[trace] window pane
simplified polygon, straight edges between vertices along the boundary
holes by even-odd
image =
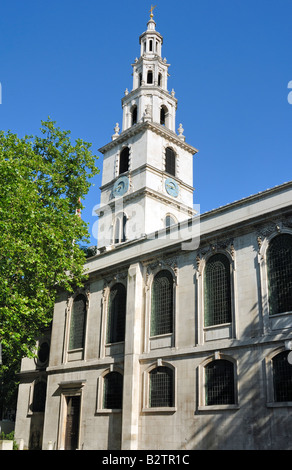
[[[222,254],[216,254],[209,259],[206,265],[205,274],[205,286],[204,293],[205,301],[204,305],[205,313],[205,326],[220,324],[231,322],[231,298],[230,275],[230,265],[226,256]]]
[[[273,367],[274,389],[274,398],[276,402],[288,401],[292,401],[292,365],[288,361],[288,355],[290,351],[284,351],[273,358]]]
[[[216,360],[208,364],[205,368],[205,399],[206,405],[234,404],[234,372],[233,365],[231,362],[224,360]]]
[[[72,310],[70,324],[69,350],[78,349],[84,347],[85,323],[86,309],[86,301],[84,296],[80,294],[74,299]]]
[[[120,373],[116,372],[111,372],[104,377],[104,383],[103,408],[108,409],[122,409],[123,385],[123,377]]]
[[[283,234],[273,238],[267,252],[267,265],[268,279],[269,301],[270,314],[274,314],[286,312],[292,310],[292,236],[288,234]]]
[[[150,407],[169,407],[173,406],[173,373],[171,369],[167,367],[158,367],[150,372]]]
[[[151,336],[163,334],[172,333],[173,327],[173,278],[170,272],[165,270],[159,272],[155,277],[153,282],[152,291],[152,301],[151,324]]]
[[[112,343],[124,341],[125,335],[125,325],[126,303],[126,289],[124,285],[120,284],[115,284],[112,288],[110,292],[109,301],[108,318],[107,341],[108,343]]]

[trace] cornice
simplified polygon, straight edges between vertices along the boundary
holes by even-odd
[[[169,197],[161,193],[149,188],[145,186],[145,187],[139,189],[131,193],[128,193],[122,197],[122,198],[125,203],[131,200],[147,197],[151,197],[153,199],[158,200],[170,206],[175,207],[182,212],[188,213],[190,218],[195,212],[193,207],[188,206],[182,202],[178,200]],[[116,203],[116,199],[112,199],[112,200],[108,202],[105,206],[114,207]],[[102,206],[95,212],[99,214],[103,212],[103,208]]]
[[[131,101],[134,97],[138,97],[138,98],[144,95],[148,95],[150,90],[152,92],[152,96],[162,95],[166,100],[174,101],[177,108],[177,103],[178,101],[176,97],[171,95],[169,92],[156,85],[152,84],[151,85],[147,84],[148,85],[141,85],[140,87],[133,90],[127,94],[121,99],[122,105],[123,106],[127,101]]]
[[[169,141],[175,143],[179,147],[195,155],[198,151],[196,148],[188,144],[184,141],[176,134],[160,124],[146,121],[145,122],[139,123],[122,132],[118,137],[104,146],[99,149],[100,153],[104,154],[113,148],[119,146],[126,141],[131,137],[143,132],[149,130],[165,138]]]
[[[193,192],[195,188],[194,187],[187,184],[182,180],[169,174],[163,170],[161,170],[147,163],[125,173],[122,174],[131,178],[135,177],[135,175],[140,174],[145,171],[147,170],[154,174],[155,174],[162,178],[166,178],[170,176],[183,188],[185,189]],[[108,189],[119,179],[121,175],[118,175],[110,181],[99,187],[100,191],[107,189]]]

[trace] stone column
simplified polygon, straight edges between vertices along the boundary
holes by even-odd
[[[138,450],[138,445],[139,406],[140,389],[141,385],[139,357],[141,349],[143,293],[143,287],[142,266],[138,263],[130,266],[128,273],[127,300],[126,326],[125,345],[124,374],[123,403],[122,430],[122,450]]]

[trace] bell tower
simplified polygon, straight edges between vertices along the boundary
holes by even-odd
[[[126,89],[122,102],[123,117],[121,130],[118,122],[110,142],[99,150],[103,155],[103,166],[100,207],[97,212],[99,216],[98,235],[98,248],[105,247],[109,249],[118,244],[147,235],[193,216],[193,155],[198,151],[185,142],[182,124],[175,133],[177,102],[174,90],[168,91],[169,64],[162,57],[163,38],[157,30],[152,11],[147,25],[147,29],[140,37],[140,56],[133,64],[133,86],[130,92]]]

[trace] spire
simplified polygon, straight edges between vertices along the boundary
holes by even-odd
[[[169,93],[167,86],[169,76],[168,71],[169,65],[166,59],[162,59],[162,52],[163,36],[156,29],[156,24],[153,18],[153,11],[156,6],[151,6],[150,13],[150,18],[147,24],[147,29],[139,36],[140,50],[140,57],[136,59],[132,65],[133,69],[133,87],[131,92],[126,92],[122,100],[123,112],[123,117],[122,132],[140,122],[152,122],[160,124],[172,131],[175,132],[175,117],[177,105],[177,101],[173,92]]]

